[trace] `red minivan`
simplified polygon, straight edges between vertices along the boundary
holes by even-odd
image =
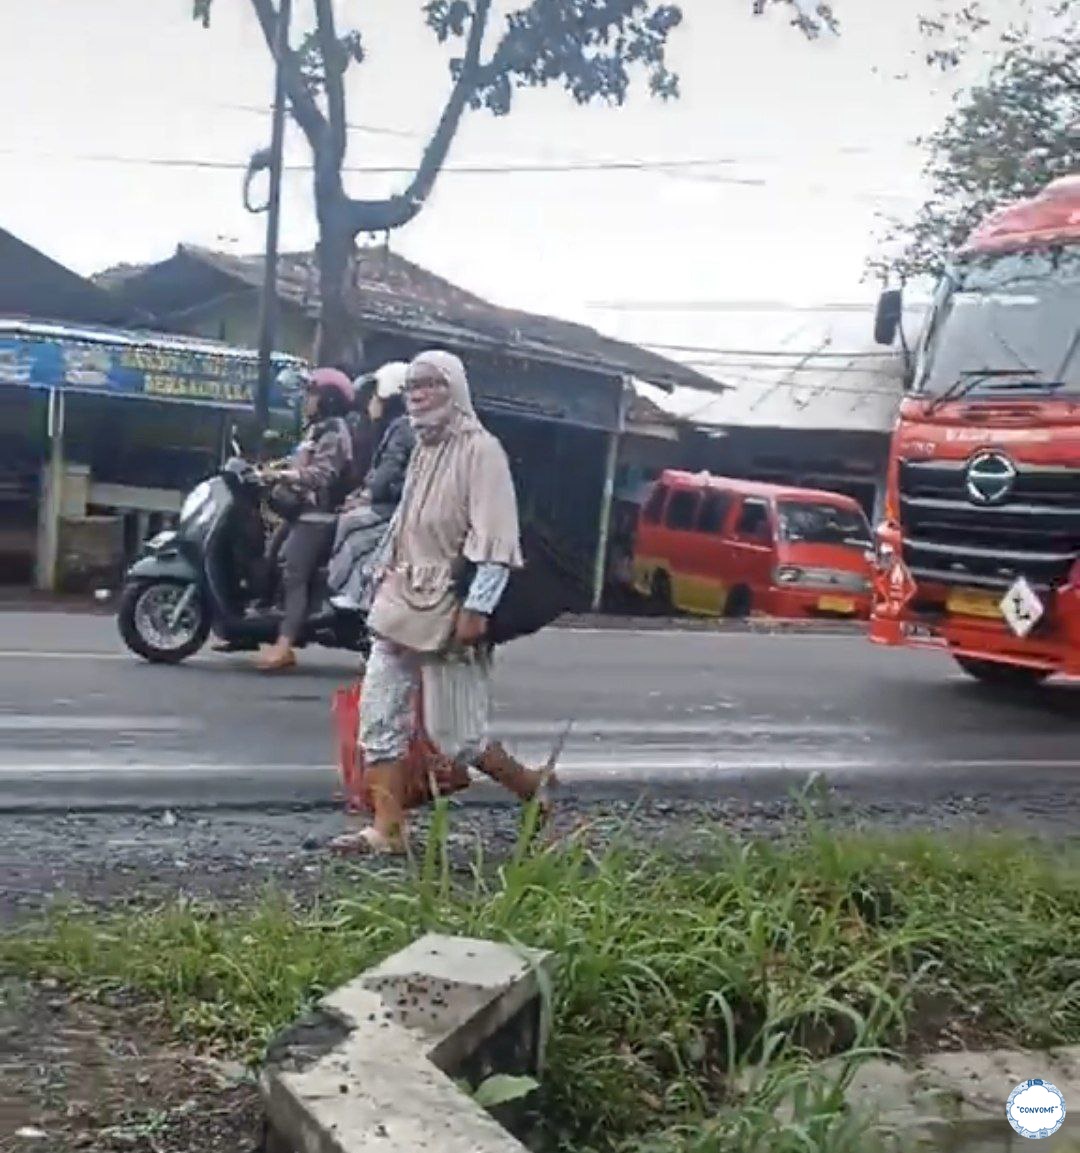
[[[635,590],[661,608],[708,616],[746,617],[755,614],[787,618],[830,617],[868,619],[871,600],[871,530],[865,514],[857,501],[841,494],[667,470],[656,482],[640,513],[634,541],[633,574]]]

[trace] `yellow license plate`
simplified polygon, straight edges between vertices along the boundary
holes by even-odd
[[[855,602],[849,598],[843,598],[828,596],[819,598],[818,607],[820,611],[837,613],[842,614],[853,614],[855,611]]]
[[[947,610],[950,614],[989,619],[1000,619],[1002,615],[999,602],[1000,598],[993,595],[974,591],[957,591],[949,595],[947,602]]]

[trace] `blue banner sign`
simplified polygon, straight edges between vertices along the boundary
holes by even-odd
[[[0,385],[18,385],[177,403],[193,403],[225,408],[248,408],[253,405],[258,374],[256,353],[200,340],[164,335],[0,320]],[[285,367],[303,367],[302,360],[276,353],[273,358],[275,376]],[[289,409],[289,400],[274,383],[271,392],[271,407],[278,410]]]

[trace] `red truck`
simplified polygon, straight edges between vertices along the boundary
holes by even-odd
[[[883,523],[876,529],[871,641],[882,645],[936,647],[953,656],[964,670],[981,681],[1008,686],[1032,685],[1055,675],[1080,677],[1080,174],[1052,181],[1038,196],[999,208],[978,227],[943,275],[913,354],[911,376],[892,439]],[[902,297],[896,289],[881,294],[874,338],[890,346],[902,324]]]

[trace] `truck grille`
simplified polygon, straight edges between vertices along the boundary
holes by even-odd
[[[1048,591],[1064,583],[1080,552],[1080,468],[1017,466],[1018,473],[1006,500],[992,506],[973,503],[967,491],[967,462],[900,462],[900,500],[905,562],[917,580],[1003,590],[1022,574],[1037,590]]]

